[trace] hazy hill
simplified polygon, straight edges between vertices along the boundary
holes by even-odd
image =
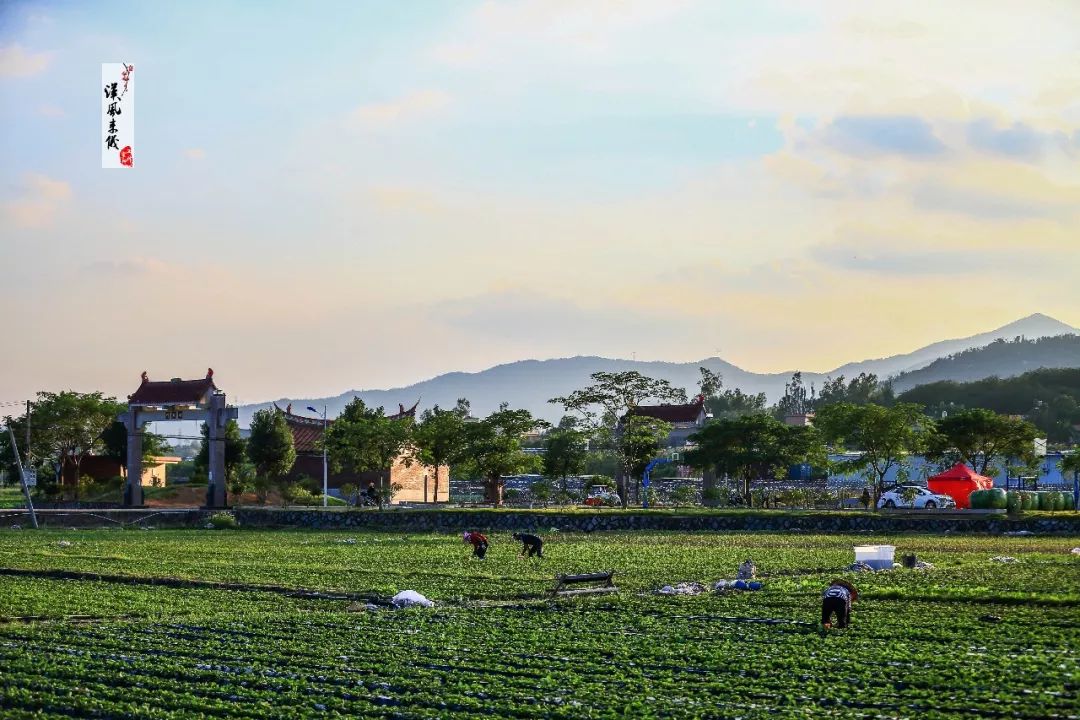
[[[716,357],[687,363],[630,360],[580,356],[569,358],[542,360],[526,360],[500,365],[475,373],[452,372],[404,387],[390,389],[354,390],[329,398],[282,398],[276,402],[283,407],[291,402],[298,413],[309,404],[321,409],[325,403],[332,418],[356,395],[370,405],[396,409],[399,403],[410,406],[419,399],[421,409],[436,405],[451,407],[459,397],[469,398],[475,415],[484,415],[496,409],[504,401],[550,420],[558,420],[563,410],[546,402],[549,398],[566,394],[586,384],[592,372],[635,370],[652,377],[664,378],[692,393],[699,376],[698,366],[704,366],[721,374],[726,388],[739,388],[748,393],[765,392],[772,402],[782,395],[791,372],[760,374],[744,370]],[[1080,332],[1076,329],[1045,316],[1036,314],[993,331],[962,339],[942,341],[905,355],[847,364],[828,373],[803,373],[804,381],[820,387],[826,377],[842,374],[850,378],[861,372],[872,372],[883,378],[923,367],[942,357],[991,343],[998,339],[1022,336],[1031,338]],[[254,410],[271,406],[267,403],[241,406],[240,424],[247,427]]]
[[[1080,334],[1032,339],[998,340],[984,347],[970,349],[937,360],[918,370],[901,374],[894,379],[893,386],[898,393],[917,386],[946,380],[960,382],[972,381],[992,377],[1011,377],[1042,368],[1080,368]]]

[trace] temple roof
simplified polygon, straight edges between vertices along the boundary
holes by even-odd
[[[323,432],[323,419],[319,417],[311,417],[293,414],[291,403],[283,410],[274,403],[274,409],[283,414],[293,436],[295,452],[300,453],[310,453],[321,452],[319,445]],[[392,420],[397,420],[407,418],[415,418],[416,411],[419,401],[408,409],[399,404],[399,412],[385,417]],[[333,424],[334,419],[327,419],[326,426]]]
[[[699,396],[690,404],[674,404],[644,405],[631,408],[627,414],[637,416],[654,418],[671,423],[696,423],[704,412],[704,397]]]
[[[132,405],[170,405],[174,404],[197,405],[205,403],[208,395],[218,391],[212,379],[213,371],[209,370],[205,378],[197,380],[183,380],[178,378],[166,381],[150,381],[146,372],[142,373],[142,383],[134,393],[128,396],[128,402]]]

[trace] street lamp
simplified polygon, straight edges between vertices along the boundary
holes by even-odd
[[[323,506],[325,509],[328,505],[328,480],[327,457],[326,435],[327,423],[327,409],[325,404],[322,414],[323,424],[322,445],[323,443]],[[319,413],[314,407],[308,406],[307,409],[315,413]]]

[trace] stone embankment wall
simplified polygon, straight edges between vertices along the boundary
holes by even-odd
[[[242,527],[283,527],[336,530],[361,529],[413,532],[457,532],[474,529],[484,531],[548,530],[555,528],[563,532],[590,532],[635,530],[804,532],[819,533],[897,533],[904,532],[996,534],[1024,531],[1040,534],[1080,535],[1080,515],[1016,517],[1002,515],[919,517],[830,512],[797,514],[781,512],[742,512],[687,514],[632,512],[564,513],[513,511],[398,510],[326,511],[297,509],[241,508],[234,512]]]
[[[84,509],[38,509],[36,514],[40,528],[134,528],[143,527],[161,529],[201,528],[212,513],[199,509]],[[25,509],[0,509],[0,528],[18,525],[22,528],[31,528],[31,520]]]

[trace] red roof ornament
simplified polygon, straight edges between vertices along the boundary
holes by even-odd
[[[206,379],[212,379],[214,372],[212,368],[208,368],[206,376]]]

